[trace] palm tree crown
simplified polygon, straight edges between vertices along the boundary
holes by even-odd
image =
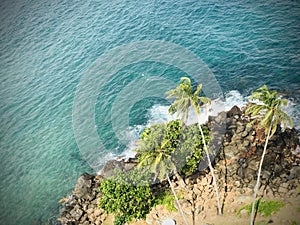
[[[202,88],[202,84],[198,85],[194,93],[193,91],[193,87],[192,87],[190,79],[186,77],[181,77],[180,82],[176,88],[171,90],[167,92],[167,98],[170,99],[175,99],[172,105],[170,106],[169,111],[170,114],[175,114],[173,113],[177,112],[177,116],[181,116],[182,121],[186,122],[188,118],[189,107],[192,105],[197,115],[201,114],[200,113],[200,106],[202,103],[205,104],[211,103],[209,98],[199,96],[201,92]]]
[[[248,114],[255,118],[251,123],[259,122],[260,126],[265,129],[266,133],[270,133],[270,137],[272,137],[276,131],[278,125],[284,124],[284,129],[286,129],[288,123],[292,127],[293,123],[291,119],[281,108],[283,106],[287,106],[288,100],[279,98],[277,91],[270,91],[265,84],[263,86],[254,91],[250,97],[250,99],[259,101],[258,103],[251,106],[246,110],[246,114]]]

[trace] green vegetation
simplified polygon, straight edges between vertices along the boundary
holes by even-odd
[[[202,84],[198,85],[195,91],[193,91],[193,87],[189,78],[185,77],[182,77],[177,87],[167,92],[168,96],[166,97],[170,99],[175,99],[172,105],[170,106],[169,111],[170,114],[177,112],[177,115],[182,117],[182,121],[185,122],[187,121],[190,106],[191,108],[192,106],[198,118],[198,125],[202,139],[202,140],[208,163],[213,180],[216,196],[218,208],[218,214],[221,215],[222,211],[220,201],[217,182],[212,165],[208,148],[206,143],[205,136],[199,121],[199,117],[201,110],[200,106],[204,107],[212,102],[209,98],[200,96],[202,89]]]
[[[260,214],[264,216],[269,216],[273,214],[274,213],[278,212],[284,205],[284,203],[280,201],[276,201],[270,200],[271,201],[257,200],[259,201],[255,201],[255,209],[257,209]],[[240,214],[241,210],[247,210],[250,215],[252,208],[252,204],[250,204],[243,207],[239,210],[238,214]]]
[[[175,199],[175,197],[169,192],[171,191],[163,190],[157,195],[155,205],[161,205],[165,206],[167,210],[172,211],[177,211],[177,210],[174,205]]]
[[[250,224],[252,225],[254,224],[255,206],[255,202],[257,194],[259,188],[261,171],[263,162],[267,147],[269,138],[273,136],[277,129],[279,125],[284,124],[284,130],[289,123],[292,127],[292,120],[285,112],[281,110],[281,107],[287,105],[287,100],[279,98],[277,91],[269,91],[266,85],[264,85],[258,89],[254,91],[250,97],[250,99],[254,100],[258,100],[260,102],[257,104],[253,104],[246,110],[246,114],[250,115],[255,118],[250,124],[250,125],[257,122],[259,126],[265,129],[266,136],[266,140],[259,167],[257,181],[254,191],[253,201],[252,205],[251,218]]]
[[[100,201],[100,207],[104,209],[108,213],[114,214],[115,218],[114,225],[121,225],[125,223],[130,221],[135,218],[144,218],[150,211],[152,207],[155,203],[155,197],[151,190],[147,181],[149,179],[147,174],[141,172],[137,170],[133,170],[128,173],[119,172],[117,176],[107,179],[101,183],[100,187],[100,191],[102,194]]]
[[[201,126],[198,119],[198,124],[187,126],[186,123],[188,116],[189,108],[193,107],[198,118],[202,107],[210,103],[210,99],[200,96],[202,85],[198,85],[194,92],[190,79],[186,77],[182,77],[177,87],[167,92],[169,98],[175,99],[169,110],[170,115],[176,113],[181,116],[181,120],[176,120],[166,123],[153,125],[145,129],[141,134],[136,151],[138,156],[139,163],[137,167],[128,173],[119,172],[117,176],[107,179],[101,183],[100,190],[102,194],[100,201],[100,206],[108,213],[114,214],[115,218],[114,225],[120,225],[137,218],[144,219],[154,205],[164,205],[170,211],[176,210],[174,204],[175,200],[184,220],[186,225],[189,225],[179,202],[170,178],[173,174],[185,185],[181,176],[189,176],[196,172],[203,155],[206,154],[209,166],[213,179],[218,207],[218,214],[222,214],[221,209],[217,183],[211,162],[209,150],[207,146],[211,138],[207,126]],[[266,136],[266,140],[258,171],[258,177],[254,192],[253,203],[241,208],[239,212],[244,209],[251,213],[251,224],[254,225],[254,209],[257,209],[260,214],[268,216],[278,211],[285,204],[278,201],[255,201],[260,181],[261,168],[269,140],[276,131],[277,127],[282,123],[285,129],[287,124],[293,125],[291,119],[281,110],[281,106],[287,104],[287,101],[279,98],[276,91],[270,91],[265,85],[252,93],[251,99],[260,101],[258,104],[252,104],[245,112],[253,118],[250,125],[256,123],[261,127],[265,129]],[[161,182],[167,180],[173,194],[168,190],[161,190],[157,193],[153,193],[152,189],[149,185],[149,179]]]
[[[149,165],[154,159],[158,160],[165,155],[171,156],[163,164],[157,165],[161,167],[166,166],[163,170],[157,170],[153,167],[151,168],[153,173],[157,173],[157,177],[160,179],[164,179],[163,173],[166,169],[169,174],[172,169],[171,164],[182,165],[182,168],[177,168],[182,175],[188,176],[194,173],[197,169],[204,152],[203,147],[203,143],[198,126],[196,124],[186,127],[179,120],[171,121],[166,124],[157,124],[145,129],[142,133],[138,144],[140,148],[136,150],[139,155],[139,160],[141,165]],[[209,130],[204,126],[203,131],[206,142],[209,142]],[[159,155],[156,159],[156,151],[159,151]]]
[[[177,120],[178,121],[172,121],[165,125],[156,125],[145,130],[141,135],[139,143],[138,143],[141,148],[137,149],[139,155],[139,162],[138,167],[145,171],[150,171],[155,174],[155,181],[157,177],[161,181],[167,179],[172,191],[178,206],[181,214],[184,220],[186,225],[188,225],[187,220],[183,212],[177,196],[173,187],[169,176],[172,173],[178,174],[175,162],[173,156],[175,152],[180,144],[180,137],[182,126],[181,122]]]
[[[175,161],[181,160],[184,166],[180,168],[180,173],[190,175],[197,169],[203,153],[203,145],[197,124],[185,127],[180,120],[175,120],[165,124],[157,124],[145,129],[142,133],[138,143],[140,147],[137,151],[140,162],[138,168],[133,170],[129,173],[119,172],[117,176],[107,179],[101,183],[100,190],[102,194],[100,201],[100,207],[104,209],[107,213],[113,213],[115,217],[114,225],[121,225],[135,218],[145,218],[146,214],[149,213],[152,207],[159,204],[166,206],[168,210],[172,211],[176,210],[173,202],[177,199],[167,191],[163,191],[157,195],[151,191],[151,188],[147,182],[150,178],[151,172],[161,181],[167,178],[168,174],[177,169],[174,162]],[[209,142],[209,132],[206,127],[202,130],[205,134],[205,140]],[[148,171],[148,173],[143,172]]]

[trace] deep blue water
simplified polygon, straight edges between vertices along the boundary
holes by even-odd
[[[58,214],[58,199],[70,193],[78,176],[84,172],[93,172],[88,163],[84,160],[74,134],[74,101],[77,88],[84,77],[91,69],[103,54],[116,47],[137,41],[158,40],[176,44],[196,54],[211,69],[224,93],[235,90],[246,96],[254,89],[265,83],[290,97],[294,104],[291,111],[295,124],[299,127],[300,63],[300,1],[245,1],[151,0],[136,1],[122,0],[67,1],[7,0],[0,3],[0,175],[0,224],[11,225],[45,223]],[[85,104],[94,104],[95,128],[106,152],[101,152],[99,164],[125,150],[124,144],[115,134],[111,117],[115,101],[131,83],[140,78],[164,78],[177,82],[179,77],[186,74],[175,67],[158,62],[145,61],[124,67],[108,80],[95,80],[103,83],[97,94],[96,100]],[[127,96],[128,100],[142,96],[143,100],[136,102],[129,115],[129,125],[146,124],[148,117],[147,110],[155,104],[166,104],[164,96],[148,98],[147,91],[136,92],[133,88]],[[103,149],[91,149],[91,153],[95,154]],[[111,66],[122,64],[122,58]],[[159,93],[153,85],[151,91]],[[87,93],[90,86],[86,86]]]

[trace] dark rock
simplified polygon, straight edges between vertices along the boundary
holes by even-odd
[[[241,109],[237,106],[233,106],[227,113],[227,117],[231,117],[238,116],[240,117],[242,114],[242,113]]]
[[[255,125],[251,127],[246,126],[250,119],[244,115],[239,107],[235,106],[230,111],[221,113],[216,117],[210,117],[207,126],[211,129],[214,138],[210,143],[209,147],[216,150],[214,161],[214,165],[220,190],[224,189],[226,192],[245,193],[252,193],[257,180],[257,172],[266,137],[264,130]],[[265,156],[261,178],[260,191],[265,190],[267,195],[273,197],[279,193],[281,197],[284,196],[293,196],[299,193],[294,191],[299,187],[300,179],[300,151],[295,150],[299,144],[298,136],[295,129],[287,129],[284,133],[279,129],[269,141],[267,152]],[[107,215],[103,210],[98,208],[99,199],[101,195],[98,190],[102,180],[114,175],[116,170],[128,171],[135,167],[138,163],[137,158],[131,158],[127,160],[120,158],[117,160],[111,160],[106,163],[101,172],[101,175],[95,176],[84,174],[79,178],[76,184],[72,195],[60,201],[64,208],[59,219],[62,225],[73,224],[102,224]],[[186,178],[188,184],[188,188],[193,191],[186,195],[185,199],[180,200],[183,204],[183,210],[189,214],[194,210],[193,203],[196,207],[197,214],[205,208],[209,208],[213,205],[207,200],[214,197],[214,189],[212,183],[212,178],[205,168],[207,167],[207,160],[205,156],[198,166],[203,169],[192,177]],[[168,186],[166,181],[165,183],[156,185],[153,190],[160,190]],[[174,175],[173,182],[175,188],[179,187],[178,182]],[[147,216],[148,221],[152,218]]]
[[[107,162],[104,166],[100,172],[100,175],[106,178],[113,176],[115,173],[114,169],[115,170],[123,170],[123,166],[121,165],[123,165],[121,161],[113,160],[111,160]]]
[[[289,180],[293,179],[298,178],[300,177],[300,167],[298,166],[294,166],[290,171],[290,173],[288,177]]]
[[[86,197],[92,193],[91,190],[92,185],[93,181],[93,176],[86,173],[82,175],[78,178],[78,179],[73,192],[78,198]]]

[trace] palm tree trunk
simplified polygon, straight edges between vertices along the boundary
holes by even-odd
[[[268,143],[270,136],[271,131],[273,122],[273,117],[271,122],[267,136],[265,143],[264,148],[260,162],[258,173],[257,181],[255,186],[253,200],[251,214],[251,218],[250,225],[254,225],[255,207],[255,202],[257,194],[259,188],[260,180],[261,171],[263,162],[265,156]]]
[[[214,169],[213,169],[209,154],[205,139],[202,128],[200,124],[199,117],[198,120],[198,125],[202,138],[202,142],[203,140],[204,147],[208,161],[208,163],[211,173],[213,180],[213,182],[215,190],[217,200],[218,208],[218,215],[222,215],[222,213],[220,201],[219,195],[218,188],[215,175],[214,174]]]
[[[181,206],[177,196],[175,192],[174,188],[168,175],[167,174],[167,178],[172,191],[174,196],[180,212],[181,213],[183,218],[186,225],[188,225],[188,223],[184,213]]]

